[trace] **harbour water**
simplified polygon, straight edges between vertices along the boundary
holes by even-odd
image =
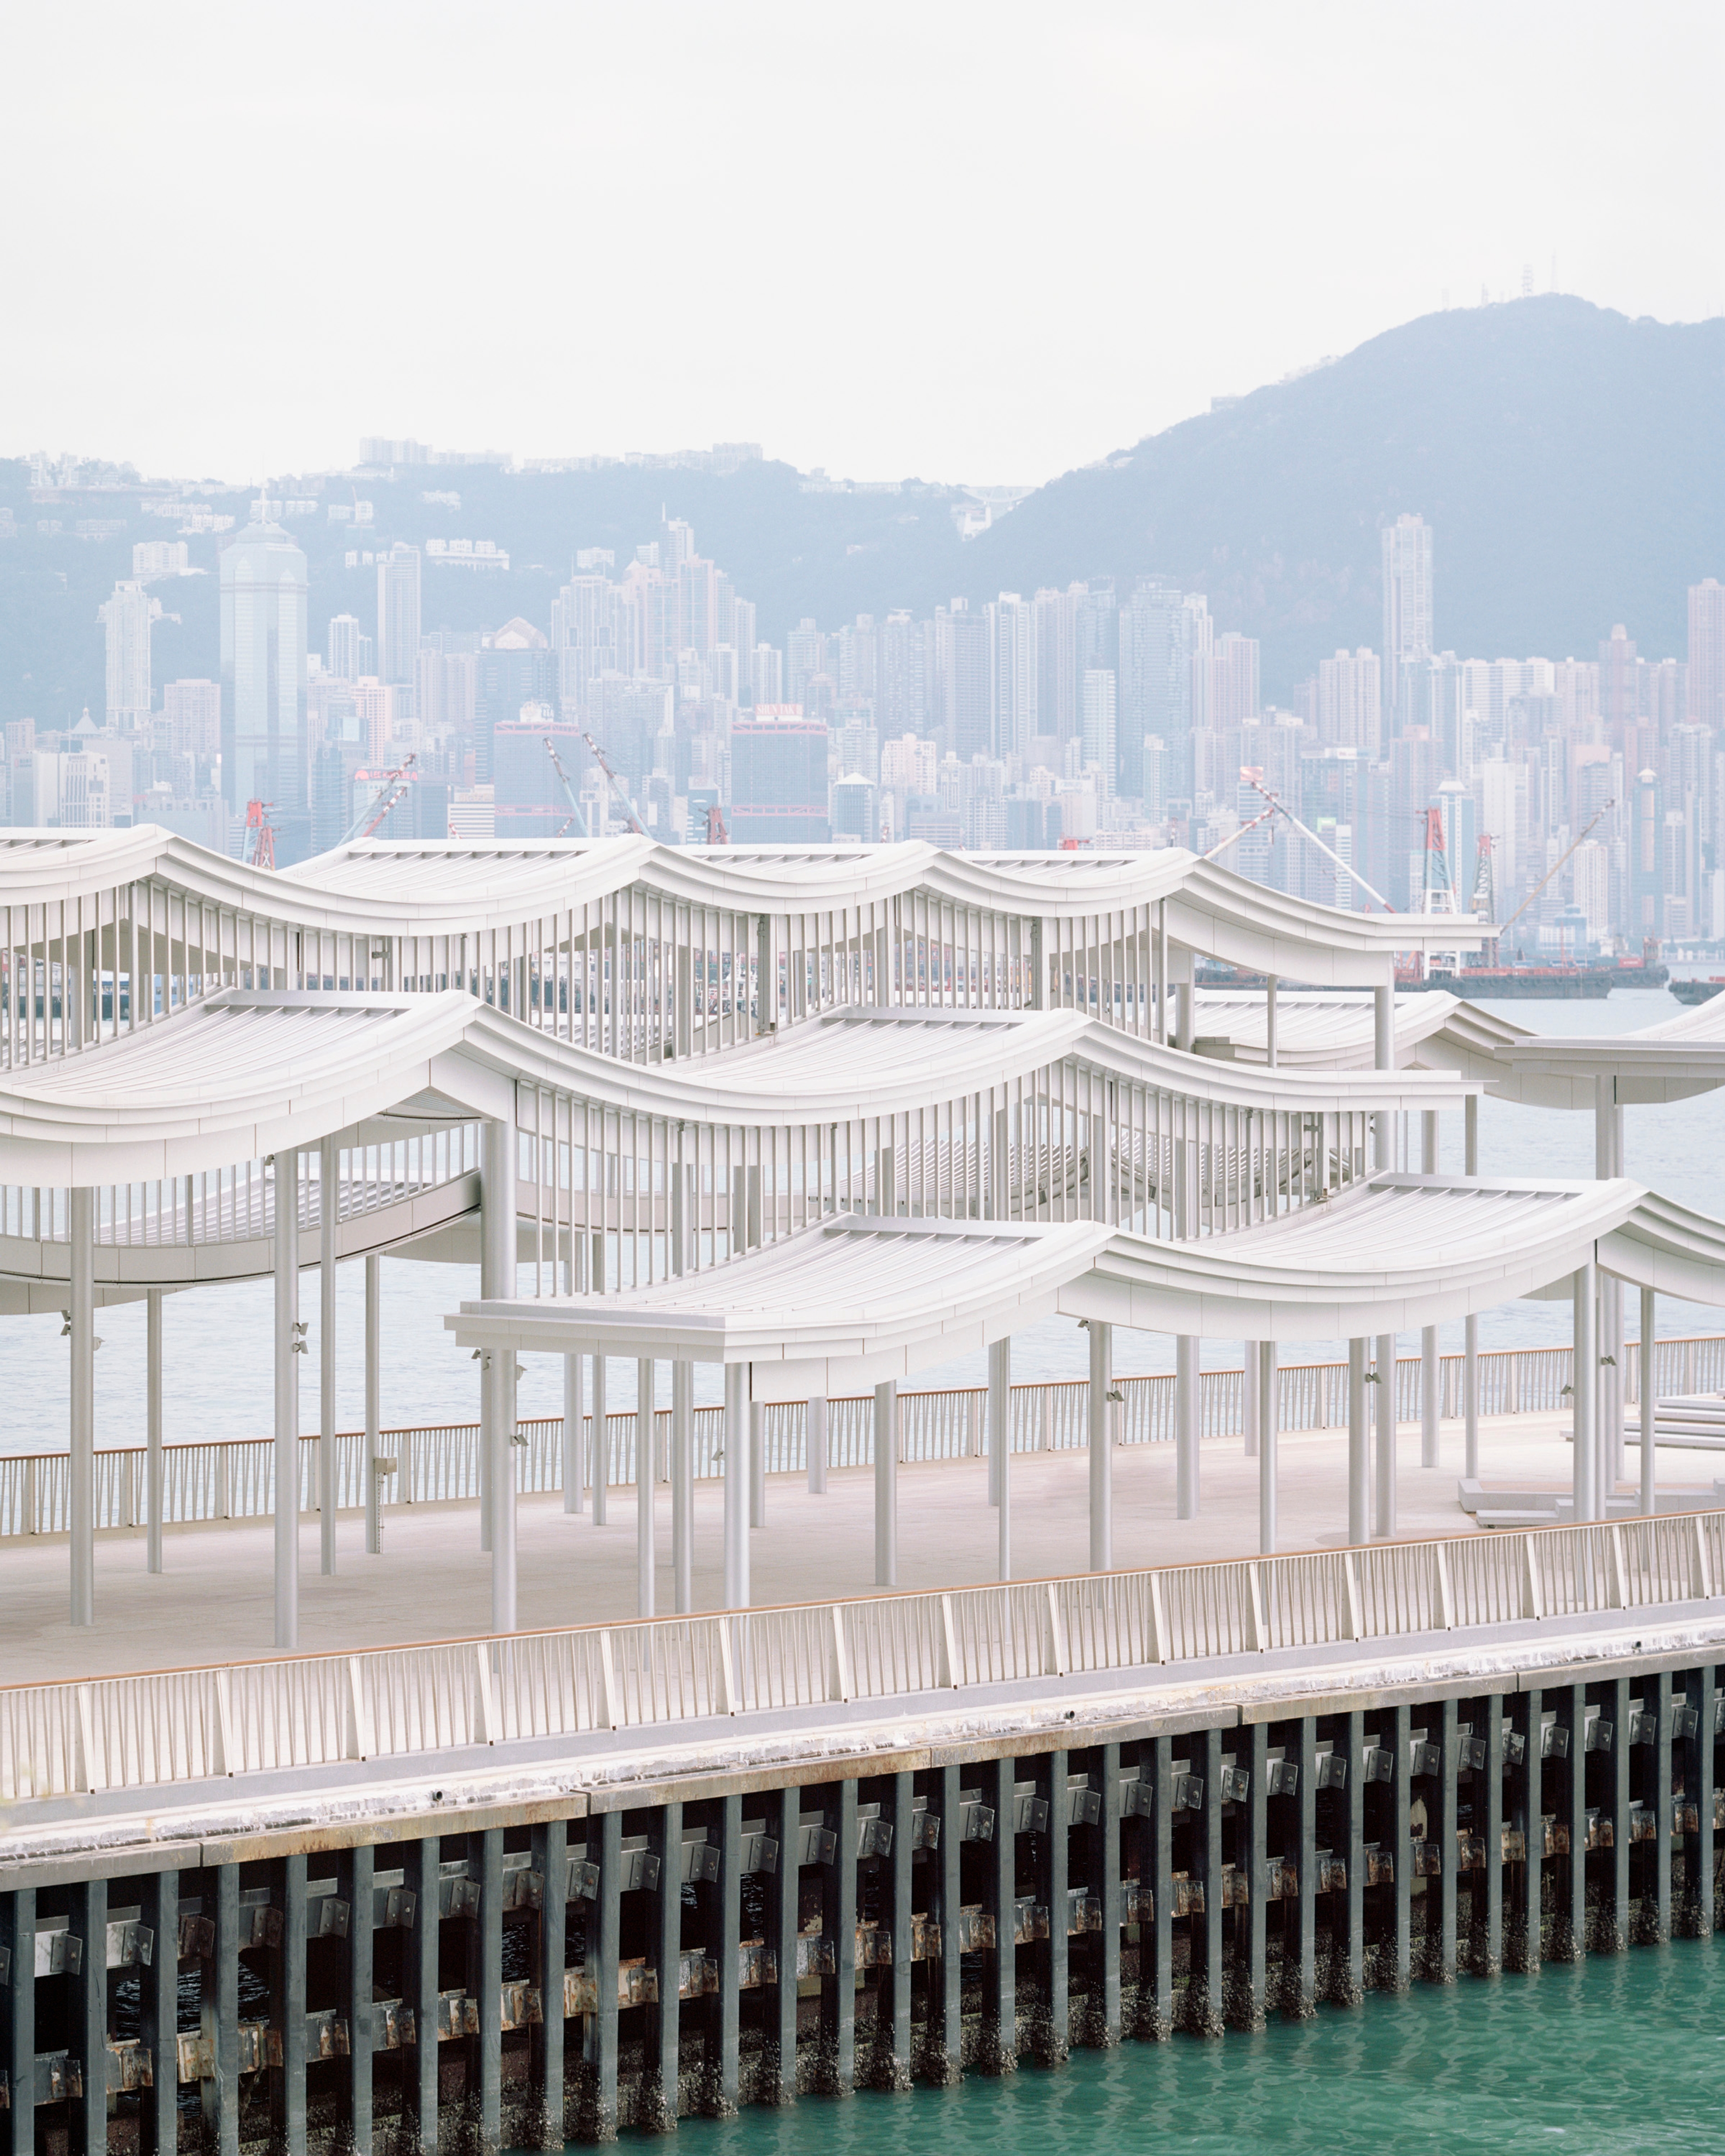
[[[811,2097],[783,2112],[750,2108],[727,2123],[685,2118],[677,2136],[684,2156],[874,2156],[888,2148],[897,2156],[1265,2156],[1305,2148],[1334,2156],[1450,2156],[1476,2151],[1512,2156],[1557,2149],[1597,2156],[1646,2156],[1725,2148],[1719,2090],[1725,2062],[1725,1941],[1686,1941],[1488,1982],[1465,1978],[1451,1989],[1419,1984],[1403,1999],[1370,1994],[1358,2010],[1322,2010],[1307,2023],[1273,2022],[1261,2035],[1124,2045],[1114,2052],[1074,2051],[1069,2065],[904,2095],[860,2094],[844,2103]]]
[[[268,1350],[271,1305],[268,1281],[211,1286],[167,1300],[164,1315],[164,1425],[168,1443],[268,1435],[272,1411]],[[478,1291],[477,1269],[385,1260],[382,1399],[386,1426],[476,1419],[477,1384],[470,1359],[444,1332],[443,1317]],[[1626,1111],[1626,1158],[1630,1176],[1701,1209],[1725,1218],[1725,1091],[1672,1105]],[[58,1317],[49,1314],[0,1323],[0,1453],[64,1450],[68,1422],[68,1367]],[[1523,1107],[1486,1099],[1481,1111],[1481,1168],[1517,1177],[1588,1178],[1594,1173],[1594,1123],[1590,1114]],[[99,1446],[141,1445],[145,1437],[145,1314],[141,1303],[102,1310],[96,1368],[96,1441]],[[1618,993],[1602,1001],[1502,1003],[1486,1005],[1536,1030],[1552,1033],[1627,1032],[1679,1014],[1674,998],[1660,990]],[[338,1423],[349,1430],[362,1423],[362,1268],[354,1263],[338,1273]],[[1052,1320],[1014,1336],[1014,1378],[1024,1382],[1086,1374],[1087,1348],[1074,1326]],[[1567,1303],[1516,1302],[1481,1317],[1481,1345],[1489,1348],[1567,1342],[1570,1319]],[[562,1414],[562,1368],[548,1358],[528,1358],[518,1395],[523,1417]],[[1172,1369],[1173,1341],[1121,1330],[1116,1333],[1115,1368],[1122,1376]],[[317,1429],[318,1308],[315,1272],[303,1280],[301,1314],[311,1325],[300,1389],[302,1430]],[[1722,1313],[1663,1300],[1659,1329],[1665,1335],[1722,1329]],[[932,1387],[985,1382],[981,1356],[930,1373],[916,1382]],[[608,1396],[614,1410],[634,1405],[634,1366],[614,1367]],[[1460,1173],[1462,1137],[1459,1116],[1445,1117],[1441,1168]],[[1226,1342],[1205,1343],[1206,1367],[1239,1366],[1240,1350]],[[1290,1359],[1328,1359],[1345,1355],[1345,1342],[1302,1344]],[[716,1372],[699,1371],[698,1398],[720,1398]],[[1445,1329],[1445,1349],[1460,1349],[1460,1325]],[[661,1404],[669,1404],[669,1366],[660,1373]]]

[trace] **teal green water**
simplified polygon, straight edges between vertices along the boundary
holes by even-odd
[[[1373,1995],[1358,2012],[1323,2009],[1313,2021],[1208,2043],[1130,2044],[1112,2053],[1080,2052],[1060,2071],[1025,2068],[999,2082],[968,2076],[958,2088],[891,2097],[863,2093],[845,2102],[809,2097],[785,2113],[752,2110],[728,2123],[684,2120],[676,2137],[680,2156],[833,2156],[891,2150],[895,2156],[1081,2151],[1087,2156],[1249,2156],[1292,2148],[1403,2156],[1564,2149],[1601,2156],[1725,2149],[1725,1941],[1682,1943],[1491,1983],[1466,1979],[1450,1990],[1420,1986],[1403,2001]]]

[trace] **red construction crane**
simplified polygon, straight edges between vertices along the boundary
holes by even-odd
[[[730,842],[728,830],[724,819],[721,806],[716,802],[709,805],[706,814],[706,843],[711,845],[728,845]]]
[[[245,865],[275,870],[275,835],[266,815],[274,804],[253,798],[247,804],[244,845],[242,858]]]
[[[380,790],[353,820],[340,843],[345,845],[371,836],[412,783],[410,773],[416,762],[416,753],[409,751],[400,765],[383,776]],[[367,773],[355,773],[357,780],[366,779]]]

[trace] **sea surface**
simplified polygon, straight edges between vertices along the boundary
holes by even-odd
[[[271,1287],[268,1280],[213,1286],[166,1299],[164,1309],[164,1435],[168,1443],[268,1435],[272,1418]],[[396,1257],[383,1260],[382,1418],[386,1426],[474,1420],[478,1415],[476,1368],[444,1330],[444,1317],[478,1292],[477,1268],[422,1264]],[[1625,1111],[1627,1173],[1699,1209],[1725,1218],[1725,1090],[1682,1103]],[[0,1322],[0,1453],[64,1450],[68,1437],[68,1366],[59,1317],[51,1314]],[[1594,1141],[1591,1113],[1528,1108],[1485,1098],[1481,1111],[1481,1170],[1519,1177],[1592,1178]],[[97,1312],[96,1442],[99,1447],[142,1445],[145,1438],[145,1310],[141,1301]],[[1489,1005],[1535,1030],[1553,1034],[1629,1031],[1678,1014],[1681,1006],[1661,990],[1616,993],[1599,1002],[1501,1002]],[[347,1430],[363,1424],[363,1266],[353,1261],[338,1270],[338,1424]],[[1051,1319],[1014,1337],[1014,1377],[1019,1383],[1086,1374],[1086,1340],[1070,1322]],[[1481,1317],[1481,1343],[1486,1348],[1567,1342],[1570,1321],[1567,1302],[1515,1302]],[[310,1353],[301,1362],[301,1427],[318,1427],[319,1311],[316,1274],[301,1276],[301,1317],[310,1322]],[[518,1391],[524,1417],[562,1414],[562,1362],[528,1357]],[[1115,1369],[1122,1376],[1172,1369],[1173,1342],[1165,1336],[1117,1331]],[[1661,1298],[1661,1335],[1725,1330],[1725,1314]],[[983,1358],[978,1355],[918,1378],[918,1387],[984,1383]],[[634,1363],[613,1363],[608,1399],[614,1410],[634,1404]],[[1459,1173],[1462,1165],[1460,1115],[1443,1118],[1441,1168]],[[1302,1344],[1286,1359],[1331,1359],[1346,1356],[1343,1342]],[[1240,1366],[1238,1347],[1205,1342],[1205,1367]],[[697,1371],[699,1399],[721,1397],[717,1373]],[[1460,1350],[1460,1325],[1445,1328],[1444,1347]],[[661,1404],[670,1404],[668,1364],[659,1373]],[[1637,1298],[1627,1298],[1632,1332]]]
[[[1274,2023],[1260,2035],[1127,2044],[1111,2052],[1076,2051],[1063,2069],[1026,2067],[999,2081],[969,2076],[954,2089],[804,2101],[783,2112],[750,2108],[730,2122],[681,2121],[676,2142],[687,2156],[1263,2156],[1294,2148],[1337,2156],[1521,2156],[1557,2149],[1604,2156],[1725,2148],[1725,1941],[1684,1942],[1491,1981],[1464,1978],[1454,1987],[1416,1986],[1404,1999],[1372,1994],[1358,2010],[1322,2010],[1306,2024]]]

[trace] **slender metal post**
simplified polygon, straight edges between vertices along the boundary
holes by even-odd
[[[1196,1337],[1181,1336],[1176,1339],[1176,1383],[1175,1390],[1177,1517],[1183,1520],[1196,1518],[1200,1510],[1199,1398],[1199,1342]]]
[[[321,1140],[319,1169],[320,1335],[320,1430],[318,1459],[321,1573],[332,1577],[336,1570],[336,1527],[339,1493],[336,1455],[336,1231],[339,1207],[339,1158],[336,1137],[331,1134]]]
[[[997,1492],[998,1578],[1006,1581],[1012,1577],[1010,1480],[1011,1424],[1010,1382],[1011,1347],[1009,1337],[991,1343],[988,1353],[988,1440],[991,1460],[994,1466]]]
[[[1271,1555],[1276,1552],[1278,1531],[1277,1384],[1276,1347],[1272,1341],[1256,1342],[1255,1352],[1260,1376],[1260,1554]]]
[[[1643,1515],[1651,1516],[1656,1510],[1655,1469],[1657,1394],[1656,1378],[1656,1290],[1644,1286],[1640,1291],[1640,1348],[1639,1352],[1640,1443],[1639,1507]]]
[[[763,1403],[752,1401],[749,1417],[750,1527],[756,1529],[766,1527],[765,1409]]]
[[[95,1311],[95,1190],[86,1187],[69,1191],[70,1250],[70,1402],[69,1481],[69,1518],[70,1548],[70,1623],[85,1627],[95,1622],[94,1314]]]
[[[1574,1425],[1573,1490],[1576,1522],[1594,1521],[1602,1517],[1597,1460],[1596,1397],[1597,1394],[1596,1267],[1591,1263],[1576,1268],[1573,1279],[1573,1387]]]
[[[1477,1317],[1471,1314],[1464,1320],[1464,1360],[1465,1476],[1470,1479],[1477,1479],[1479,1469],[1480,1376]]]
[[[1260,1423],[1259,1399],[1259,1368],[1255,1342],[1243,1342],[1243,1360],[1241,1377],[1241,1415],[1243,1455],[1249,1459],[1257,1457]]]
[[[513,1631],[517,1625],[516,1501],[514,1437],[515,1348],[506,1345],[491,1351],[487,1368],[488,1447],[491,1466],[491,1621],[494,1632]],[[488,1293],[500,1300],[511,1300],[516,1292],[516,1125],[511,1099],[509,1115],[485,1122],[482,1172],[482,1235],[490,1250],[493,1284]]]
[[[382,1501],[378,1463],[381,1422],[381,1361],[382,1346],[381,1256],[372,1252],[366,1256],[364,1280],[364,1492],[366,1548],[368,1554],[381,1554]],[[397,1498],[410,1498],[410,1462],[404,1445],[398,1466]]]
[[[81,1968],[78,1975],[67,1980],[69,2028],[73,2051],[84,2066],[81,2095],[68,2106],[72,2145],[85,2156],[105,2156],[108,2143],[107,2036],[108,1986],[106,1957],[109,1893],[106,1877],[81,1880],[71,1887],[69,1931],[82,1942]],[[33,1979],[33,1972],[18,1972],[17,1980]]]
[[[806,1442],[808,1488],[811,1494],[824,1494],[827,1489],[829,1424],[828,1400],[825,1395],[810,1397],[806,1409]]]
[[[146,1876],[141,1902],[142,1921],[155,1936],[150,1969],[139,1974],[140,2031],[151,2067],[151,2086],[141,2101],[143,2149],[151,2156],[176,2156],[177,2140],[177,2050],[179,1871],[176,1869]]]
[[[650,1358],[638,1359],[635,1458],[637,1517],[638,1616],[647,1619],[655,1615],[655,1363]]]
[[[3,2124],[8,2156],[35,2156],[36,1983],[34,1974],[38,1922],[37,1890],[21,1887],[0,1899],[0,1916],[10,1912],[5,1938],[12,1969],[29,1974],[27,1979],[10,1981],[0,1994],[8,2087],[8,2107]]]
[[[146,1562],[148,1573],[159,1575],[164,1568],[162,1541],[164,1494],[162,1365],[163,1291],[151,1288],[146,1293]]]
[[[1376,1358],[1375,1415],[1377,1440],[1375,1535],[1382,1539],[1395,1533],[1397,1493],[1396,1482],[1397,1401],[1396,1340],[1392,1333],[1378,1337]]]
[[[564,1356],[564,1396],[562,1445],[563,1509],[566,1515],[579,1515],[583,1509],[583,1356],[577,1353]]]
[[[1266,1058],[1267,1068],[1278,1067],[1277,1029],[1278,977],[1273,973],[1266,975]]]
[[[1363,1337],[1348,1341],[1348,1540],[1350,1545],[1363,1544],[1369,1534],[1370,1452],[1366,1401],[1365,1368],[1368,1342]]]
[[[1439,1348],[1439,1328],[1434,1324],[1421,1328],[1421,1466],[1433,1469],[1440,1465],[1440,1417],[1441,1369]]]
[[[877,1586],[890,1587],[896,1584],[896,1530],[897,1389],[896,1381],[889,1380],[875,1386],[874,1398],[875,1500],[875,1580]]]
[[[724,1477],[724,1607],[735,1609],[747,1607],[750,1598],[747,1488],[748,1473],[747,1445],[749,1367],[734,1363],[725,1367]]]
[[[1373,1014],[1374,1067],[1382,1071],[1395,1068],[1394,1022],[1394,986],[1393,977],[1374,988]],[[1392,1110],[1382,1109],[1375,1112],[1376,1172],[1382,1173],[1393,1168]]]
[[[347,1995],[345,2001],[350,2028],[350,2120],[357,2149],[372,2146],[376,2013],[375,1957],[376,1933],[368,1918],[375,1902],[375,1849],[372,1844],[362,1844],[346,1854],[340,1863],[339,1875],[351,1912],[346,1971]]]
[[[299,1594],[299,1466],[297,1353],[302,1344],[298,1330],[298,1154],[290,1148],[275,1156],[274,1211],[275,1395],[274,1448],[275,1488],[275,1645],[289,1650],[298,1646]]]
[[[1101,1572],[1112,1568],[1112,1414],[1111,1324],[1092,1318],[1089,1330],[1089,1377],[1088,1403],[1090,1570]]]
[[[608,1394],[608,1358],[596,1353],[593,1358],[591,1424],[588,1450],[593,1494],[593,1521],[595,1527],[607,1525],[610,1459]]]
[[[685,1359],[672,1362],[672,1497],[675,1607],[680,1614],[693,1610],[694,1493],[694,1363]]]

